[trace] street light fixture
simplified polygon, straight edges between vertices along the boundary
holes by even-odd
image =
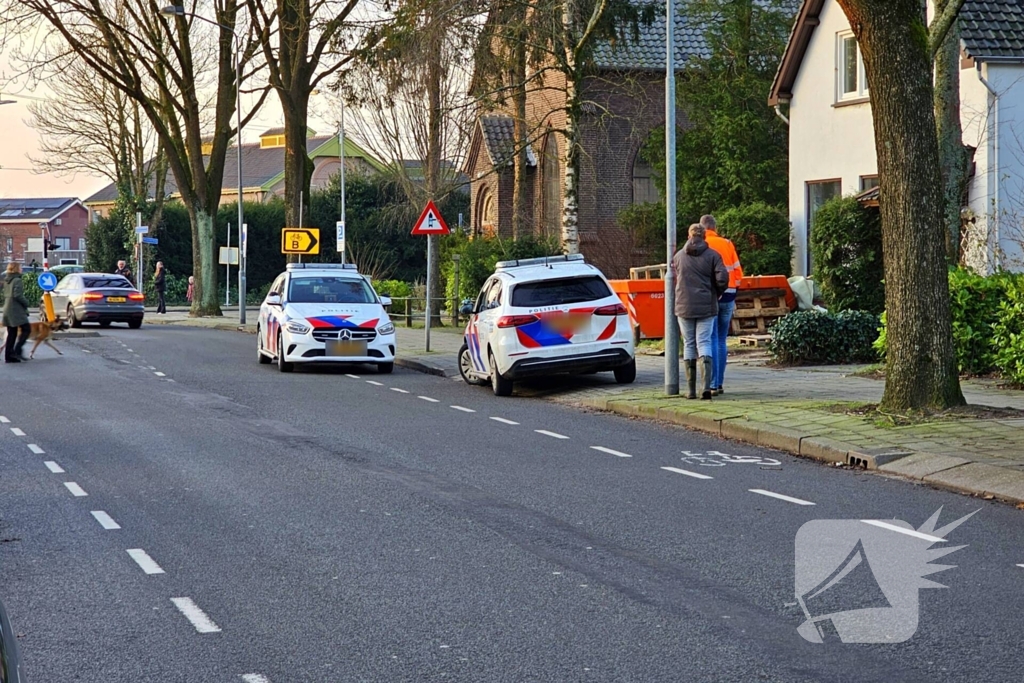
[[[247,267],[245,231],[243,227],[244,223],[241,138],[242,132],[240,92],[241,73],[240,64],[240,40],[234,28],[193,13],[187,12],[182,5],[169,5],[160,9],[160,14],[168,16],[183,17],[190,17],[218,27],[229,32],[232,36],[234,43],[234,56],[236,83],[236,117],[237,139],[236,145],[237,159],[237,192],[239,244],[239,273],[238,277],[239,319],[240,326],[246,324],[246,275]],[[225,283],[227,289],[230,283]]]

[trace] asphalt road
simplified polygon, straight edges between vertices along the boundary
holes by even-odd
[[[0,595],[16,627],[28,681],[270,681],[1020,681],[1024,568],[1024,511],[897,480],[823,465],[674,428],[571,409],[539,398],[495,398],[488,389],[407,371],[377,376],[369,366],[280,372],[256,363],[255,339],[245,334],[174,327],[106,330],[97,338],[60,342],[63,358],[43,347],[34,362],[0,368]],[[807,643],[796,630],[805,619],[794,589],[797,531],[811,520],[903,520],[918,528],[941,507],[941,525],[978,511],[937,546],[967,546],[937,562],[956,567],[930,577],[948,589],[920,589],[917,634],[900,644]],[[918,577],[914,549],[929,546],[904,533],[859,523],[866,534],[895,539],[889,562]],[[849,608],[870,597],[872,587],[854,580],[837,585]]]

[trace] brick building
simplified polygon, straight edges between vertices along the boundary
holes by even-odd
[[[85,232],[89,218],[89,211],[78,198],[31,198],[27,199],[0,199],[0,259],[3,263],[14,262],[29,264],[35,259],[41,266],[43,258],[42,250],[43,228],[48,231],[48,239],[57,245],[57,251],[49,253],[49,265],[65,263],[84,263],[86,247]]]
[[[630,204],[659,201],[661,194],[648,163],[638,154],[653,131],[665,123],[665,25],[663,12],[650,26],[642,27],[637,38],[595,45],[593,74],[580,84],[585,109],[580,125],[582,152],[578,199],[580,250],[610,276],[624,276],[629,266],[646,264],[650,257],[636,249],[630,235],[618,225],[618,213]],[[542,88],[531,87],[527,104],[527,126],[531,143],[527,151],[527,174],[529,189],[525,198],[527,231],[535,235],[556,237],[561,234],[565,163],[565,141],[561,132],[565,123],[565,76],[550,70]],[[465,169],[471,180],[471,224],[475,234],[512,237],[515,143],[512,118],[504,111],[482,112],[475,125]],[[680,70],[690,58],[708,53],[702,31],[688,24],[681,11],[677,14],[675,67]],[[675,125],[685,127],[685,118],[680,114]]]

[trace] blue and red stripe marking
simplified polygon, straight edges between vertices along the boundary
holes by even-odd
[[[314,329],[331,328],[348,328],[352,329],[362,327],[375,328],[379,319],[374,319],[366,321],[362,323],[355,323],[349,319],[353,316],[347,315],[337,315],[335,316],[322,316],[307,318],[306,320],[311,324]]]

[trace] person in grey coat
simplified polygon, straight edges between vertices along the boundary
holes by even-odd
[[[7,329],[7,336],[5,350],[5,362],[9,363],[20,362],[24,360],[21,355],[22,349],[31,333],[31,329],[28,309],[30,303],[25,299],[20,265],[16,263],[11,263],[7,266],[4,290],[4,302],[2,323]]]
[[[684,345],[684,363],[688,388],[687,398],[696,399],[697,364],[701,364],[702,399],[708,400],[712,397],[711,386],[713,370],[712,361],[713,351],[712,334],[718,313],[718,299],[728,287],[729,276],[721,256],[709,246],[705,238],[705,228],[699,224],[692,224],[689,229],[689,239],[674,257],[672,265],[675,276],[675,311],[682,333]]]

